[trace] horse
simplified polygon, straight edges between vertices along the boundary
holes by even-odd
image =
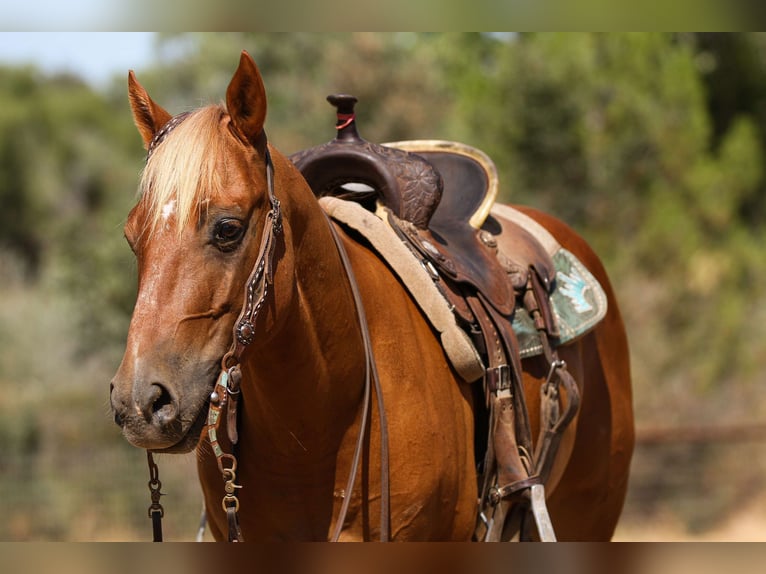
[[[475,383],[464,382],[447,360],[437,336],[401,282],[369,246],[326,217],[317,198],[294,164],[267,141],[264,128],[268,103],[262,77],[253,59],[244,51],[221,104],[208,105],[175,117],[153,101],[131,70],[127,78],[133,118],[148,152],[137,202],[127,217],[124,234],[137,260],[138,289],[123,358],[109,388],[114,418],[129,443],[153,453],[186,453],[194,450],[211,533],[216,540],[225,540],[231,514],[221,499],[224,481],[236,495],[238,528],[246,541],[325,540],[376,540],[386,527],[391,541],[470,541],[477,521],[477,476],[475,454]],[[634,436],[627,338],[615,296],[601,261],[584,240],[560,220],[528,207],[519,207],[580,259],[605,288],[608,314],[592,331],[557,350],[577,382],[581,397],[580,409],[563,436],[546,488],[548,509],[559,540],[607,540],[612,537],[625,500]],[[220,432],[207,441],[211,405],[220,405],[220,374],[230,367],[238,320],[247,306],[257,306],[257,315],[248,327],[249,344],[238,346],[238,389],[223,389],[223,394],[238,394],[235,434]],[[539,391],[548,367],[538,357],[523,360],[523,386],[533,428],[538,424]],[[221,476],[220,453],[236,452],[237,470]],[[373,355],[380,387],[369,391],[369,354]],[[264,279],[253,294],[254,267]],[[382,470],[381,448],[387,449],[386,474]],[[343,252],[353,274],[353,285],[344,263]]]

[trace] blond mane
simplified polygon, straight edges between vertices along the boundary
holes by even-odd
[[[142,201],[146,202],[148,210],[148,232],[152,234],[171,212],[175,215],[177,230],[179,234],[199,212],[199,208],[220,196],[223,190],[219,162],[224,152],[224,140],[220,132],[221,119],[227,113],[222,105],[209,105],[193,112],[168,134],[167,138],[152,151],[142,174],[139,189]]]

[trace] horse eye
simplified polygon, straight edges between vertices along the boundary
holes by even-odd
[[[225,251],[232,250],[237,247],[244,235],[245,227],[241,221],[234,219],[222,219],[215,224],[213,235],[213,239],[218,248]]]

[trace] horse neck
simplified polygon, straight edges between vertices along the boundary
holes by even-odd
[[[286,460],[305,459],[308,453],[331,458],[343,435],[355,419],[360,404],[364,375],[364,353],[354,304],[345,273],[329,228],[330,224],[308,186],[292,164],[279,154],[274,152],[276,194],[284,204],[285,248],[282,257],[276,261],[276,273],[272,296],[284,298],[277,308],[282,317],[275,317],[275,327],[262,344],[256,344],[245,355],[242,367],[247,386],[243,388],[246,423],[260,427],[255,435],[263,439],[259,446]]]

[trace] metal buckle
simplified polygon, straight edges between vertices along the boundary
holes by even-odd
[[[427,259],[421,259],[420,262],[421,265],[426,271],[434,282],[438,282],[440,278],[438,271],[431,261]]]
[[[496,367],[487,369],[485,372],[485,380],[488,390],[494,393],[498,393],[511,390],[511,373],[510,366],[506,364],[503,364]]]

